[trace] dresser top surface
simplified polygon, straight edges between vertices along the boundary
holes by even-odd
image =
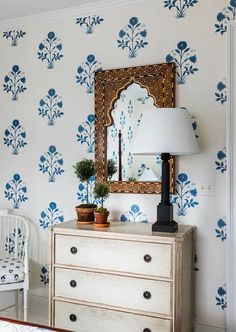
[[[170,233],[152,232],[152,224],[148,223],[135,223],[114,221],[110,223],[110,227],[100,229],[93,225],[84,225],[78,224],[76,220],[72,220],[50,227],[54,232],[59,233],[85,236],[100,237],[110,238],[121,237],[129,237],[134,238],[142,236],[149,239],[160,239],[162,238],[168,241],[181,241],[190,233],[194,230],[195,226],[185,225],[179,225],[178,231],[174,233]]]

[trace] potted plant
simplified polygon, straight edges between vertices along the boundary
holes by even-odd
[[[75,171],[76,176],[78,177],[80,181],[85,182],[86,182],[86,203],[81,204],[77,206],[76,205],[76,210],[78,218],[78,222],[86,224],[95,222],[94,221],[94,211],[97,206],[96,204],[93,204],[89,202],[89,183],[90,177],[95,175],[95,164],[93,160],[89,159],[84,159],[81,161],[76,163],[73,167]]]
[[[108,159],[107,162],[107,177],[109,181],[111,180],[113,175],[117,172],[116,162],[112,159]]]
[[[109,216],[109,211],[105,208],[103,206],[104,200],[108,197],[109,193],[109,187],[108,183],[104,182],[102,183],[96,183],[94,190],[94,193],[95,197],[101,200],[101,207],[95,209],[94,213],[95,215],[95,225],[99,227],[108,227],[110,223],[108,221],[107,223],[108,214]]]

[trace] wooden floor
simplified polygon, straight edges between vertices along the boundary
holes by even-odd
[[[48,299],[44,297],[29,295],[28,302],[29,300],[28,317],[28,321],[34,323],[36,323],[44,325],[48,325]],[[12,307],[5,309],[7,310],[0,310],[0,316],[9,318],[23,320],[23,312],[22,297],[21,295],[19,296],[18,317],[17,316],[17,312],[15,306],[10,306]]]

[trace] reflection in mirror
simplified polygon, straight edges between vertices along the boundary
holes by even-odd
[[[110,178],[107,180],[114,181],[137,181],[160,182],[161,166],[161,161],[160,156],[156,156],[132,155],[132,147],[135,136],[136,129],[138,128],[142,120],[142,117],[145,110],[156,109],[153,98],[149,96],[146,88],[142,88],[138,83],[133,83],[120,93],[120,98],[116,101],[111,114],[113,120],[113,124],[107,128],[107,161],[112,160],[118,171]]]

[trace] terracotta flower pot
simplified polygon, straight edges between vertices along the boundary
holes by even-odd
[[[81,207],[77,206],[76,208],[77,216],[77,221],[82,224],[82,223],[87,224],[93,223],[94,221],[94,210],[96,209],[96,205],[95,207]]]
[[[102,224],[108,224],[109,226],[109,223],[107,221],[109,213],[110,212],[104,212],[102,213],[98,212],[94,212],[95,218],[95,224],[101,225]]]

